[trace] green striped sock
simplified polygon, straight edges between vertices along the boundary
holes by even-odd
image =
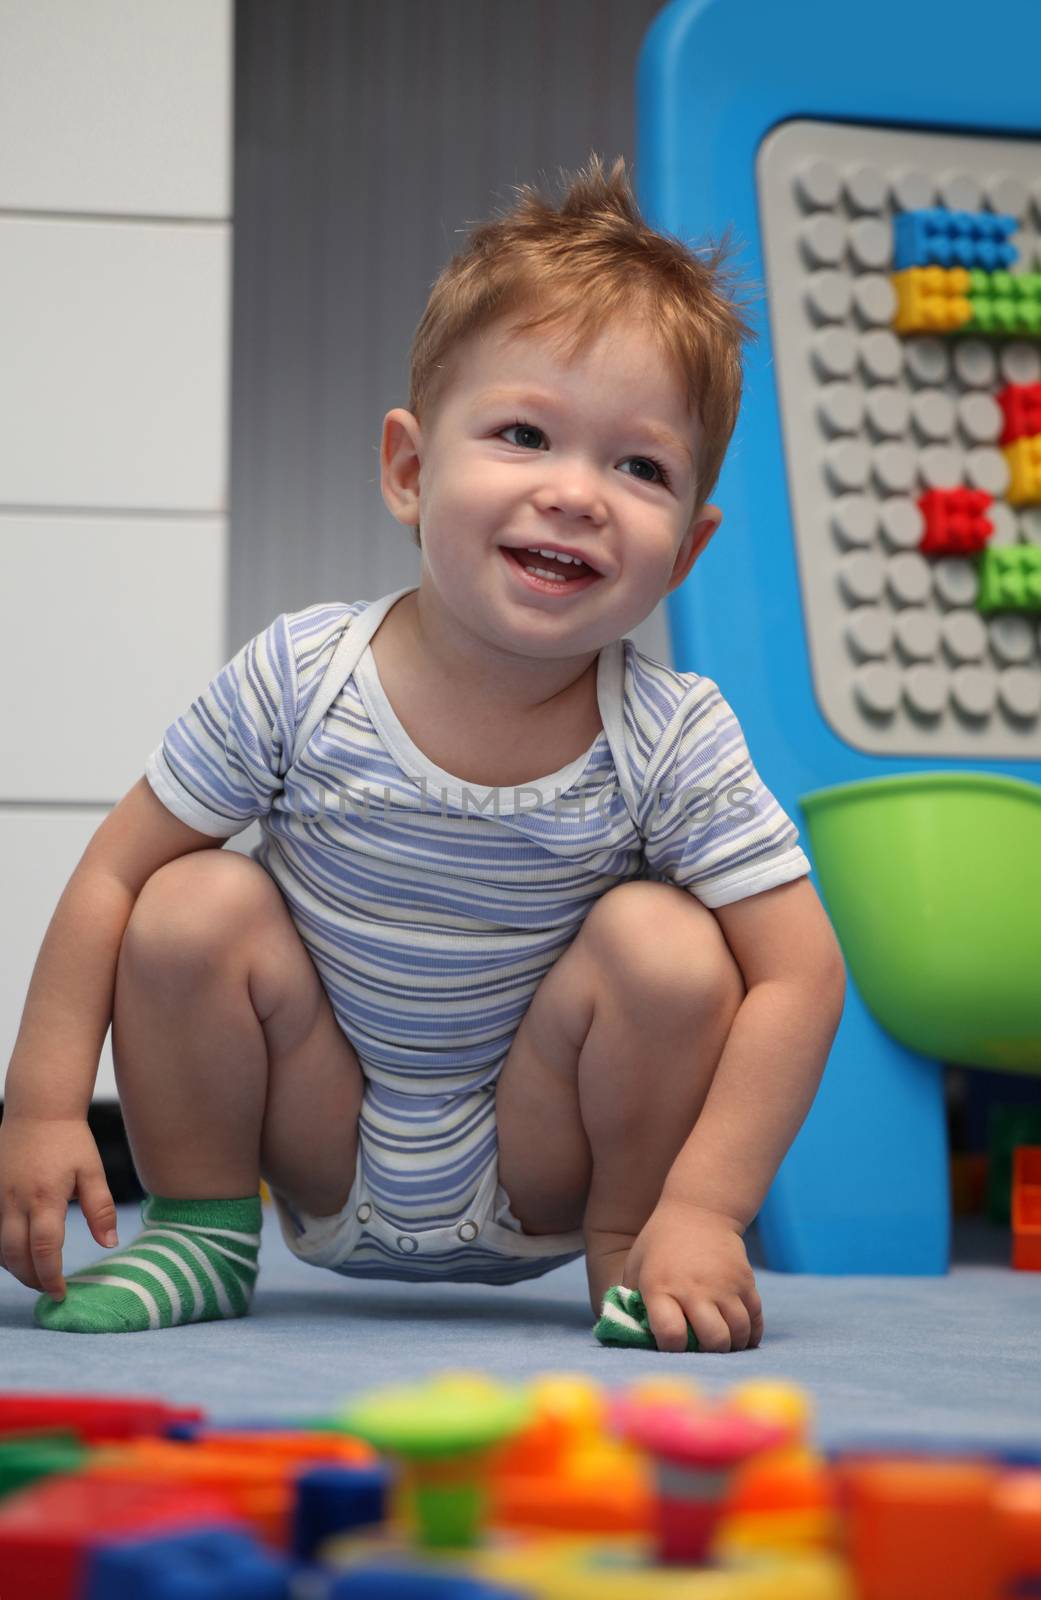
[[[66,1295],[60,1302],[44,1293],[34,1306],[34,1321],[44,1329],[78,1333],[109,1333],[152,1330],[186,1323],[244,1316],[249,1311],[255,1283],[262,1222],[260,1195],[231,1199],[168,1199],[147,1195],[140,1208],[145,1228],[128,1246],[66,1277]]]

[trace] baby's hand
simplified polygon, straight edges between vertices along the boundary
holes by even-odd
[[[61,1264],[68,1200],[77,1193],[86,1220],[98,1244],[115,1247],[117,1215],[96,1143],[85,1117],[51,1118],[16,1116],[6,1110],[0,1129],[0,1264],[28,1287],[42,1291],[59,1301],[65,1297],[66,1287]]]
[[[722,1215],[672,1198],[661,1200],[628,1252],[622,1283],[638,1290],[644,1301],[651,1330],[660,1351],[683,1352],[687,1347],[686,1322],[690,1323],[703,1351],[728,1352],[759,1346],[763,1331],[762,1308],[738,1223]]]

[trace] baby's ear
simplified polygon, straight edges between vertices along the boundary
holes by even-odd
[[[401,408],[395,408],[385,415],[380,450],[381,474],[381,492],[388,508],[398,521],[408,526],[418,526],[419,517],[420,457],[422,435],[418,421],[412,414]]]
[[[685,578],[719,527],[723,516],[721,508],[707,502],[697,510],[681,544],[666,593],[671,593]]]

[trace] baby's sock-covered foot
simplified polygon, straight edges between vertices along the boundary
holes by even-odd
[[[140,1207],[145,1228],[129,1245],[66,1277],[66,1296],[59,1301],[44,1293],[34,1305],[34,1320],[47,1330],[86,1333],[143,1331],[192,1322],[238,1317],[249,1311],[256,1279],[262,1220],[260,1195],[231,1199],[169,1199],[148,1195]]]

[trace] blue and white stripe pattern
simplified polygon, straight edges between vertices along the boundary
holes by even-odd
[[[515,1258],[488,1246],[491,1228],[449,1250],[422,1246],[466,1217],[496,1157],[494,1082],[540,979],[571,942],[597,898],[632,877],[674,882],[710,906],[725,904],[810,872],[794,826],[758,778],[735,717],[712,680],[655,663],[626,638],[600,651],[597,692],[604,726],[589,750],[566,768],[513,790],[465,784],[429,761],[407,735],[382,689],[368,640],[403,590],[376,602],[318,604],[280,616],[246,644],[167,731],[146,765],[147,780],[161,801],[188,826],[229,838],[259,817],[263,838],[251,854],[275,879],[367,1078],[359,1135],[369,1199],[385,1226],[352,1230],[350,1259],[333,1267],[351,1276],[507,1282],[538,1275],[581,1252],[580,1236],[524,1238]],[[308,1224],[279,1203],[286,1240]],[[416,1242],[405,1256],[397,1232]]]

